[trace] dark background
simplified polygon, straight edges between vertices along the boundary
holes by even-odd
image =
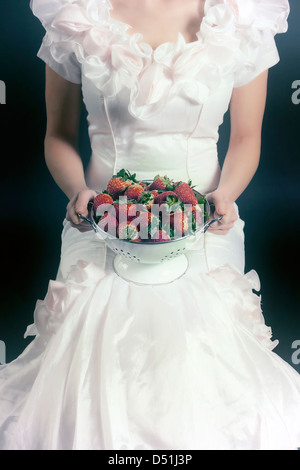
[[[1,192],[1,268],[0,339],[5,341],[7,349],[7,362],[13,360],[31,340],[22,338],[27,325],[33,322],[33,312],[36,300],[45,297],[49,279],[55,278],[60,254],[60,237],[67,199],[54,183],[45,165],[43,153],[43,142],[45,131],[44,81],[44,63],[35,57],[45,31],[29,9],[29,0],[0,0],[0,79],[6,83],[8,104],[0,106]],[[276,36],[281,60],[280,64],[270,70],[269,89],[263,132],[262,155],[260,167],[249,187],[238,201],[241,216],[246,222],[246,270],[255,269],[259,274],[262,285],[262,305],[266,323],[272,326],[274,338],[281,340],[276,352],[300,372],[300,366],[291,364],[292,342],[300,339],[300,290],[299,286],[300,200],[299,190],[300,166],[299,156],[300,122],[300,105],[294,105],[291,100],[293,82],[300,79],[300,0],[291,0],[291,11],[288,34]],[[86,165],[90,152],[84,110],[82,112],[81,153]],[[221,129],[219,147],[220,157],[224,156],[227,148],[229,125],[228,114]]]

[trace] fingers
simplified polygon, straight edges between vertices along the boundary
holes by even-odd
[[[66,219],[72,223],[77,225],[78,224],[80,223],[82,219],[79,218],[75,209],[75,206],[73,201],[71,200],[67,206],[67,210]]]
[[[87,189],[80,192],[70,200],[67,206],[67,210],[66,219],[72,223],[76,225],[80,224],[83,220],[77,215],[79,214],[85,217],[89,216],[88,215],[88,205],[89,201],[95,197],[96,193],[93,190]]]
[[[78,194],[74,206],[75,213],[78,214],[82,215],[86,217],[88,216],[88,207],[87,209],[88,204],[91,199],[91,196],[90,191],[82,191],[82,192]]]
[[[234,222],[229,223],[225,224],[222,220],[217,222],[216,222],[211,225],[208,230],[209,232],[214,233],[218,235],[225,235],[231,230],[234,225]]]
[[[222,219],[212,224],[208,230],[210,232],[219,235],[226,235],[233,227],[238,217],[233,205],[234,204],[219,203],[221,204],[216,205],[216,209],[213,215],[213,218],[217,218],[222,215]]]

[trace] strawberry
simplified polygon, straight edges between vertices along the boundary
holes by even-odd
[[[127,170],[123,169],[119,171],[115,176],[123,178],[125,180],[130,180],[132,185],[132,183],[136,183],[138,182],[136,178],[136,173],[132,174]]]
[[[196,205],[192,207],[193,221],[194,226],[195,228],[196,229],[202,225],[203,223],[203,215],[201,209],[199,205]]]
[[[164,191],[166,192],[159,193],[155,198],[155,204],[161,204],[161,203],[166,201],[168,196],[174,196],[175,199],[177,196],[177,194],[173,191]]]
[[[119,224],[117,232],[120,239],[131,240],[135,240],[139,238],[138,230],[135,224],[134,224],[130,221],[126,221],[128,222],[123,222]]]
[[[141,197],[145,190],[145,189],[142,185],[138,184],[132,184],[134,185],[130,185],[126,190],[124,194],[128,199],[132,199],[138,201]]]
[[[106,188],[107,192],[114,197],[123,193],[132,183],[132,181],[128,180],[124,180],[122,177],[114,176],[109,181]]]
[[[143,205],[146,210],[150,210],[152,205],[154,204],[155,197],[154,196],[150,191],[145,191],[139,200],[139,203]]]
[[[189,222],[192,226],[193,230],[195,230],[202,225],[204,220],[204,216],[200,205],[198,204],[196,205],[186,205],[184,206],[184,210],[188,217],[189,221]]]
[[[174,190],[177,195],[179,195],[179,200],[186,204],[191,204],[195,205],[198,204],[198,201],[193,191],[193,190],[189,184],[184,182],[180,182],[178,186],[176,186]]]
[[[137,217],[131,220],[136,225],[139,230],[139,235],[141,239],[148,239],[150,234],[159,227],[159,218],[155,215],[148,211],[139,211]]]
[[[160,216],[162,222],[162,226],[170,225],[170,215],[177,210],[181,210],[181,205],[182,203],[178,201],[178,195],[172,192],[163,192],[155,199],[155,203],[151,210],[154,213]],[[164,199],[161,203],[161,199]]]
[[[113,206],[114,208],[116,217],[119,222],[129,221],[136,217],[137,213],[137,206],[135,203],[127,202],[122,203],[116,202]]]
[[[170,241],[171,239],[170,237],[165,230],[157,230],[153,235],[151,238],[151,241],[154,242],[159,242]]]
[[[171,184],[171,180],[166,176],[162,177],[159,175],[157,175],[154,179],[154,180],[150,185],[148,189],[151,191],[152,190],[165,190],[169,188]]]
[[[159,194],[158,190],[152,190],[150,191],[151,193],[154,197],[155,199]]]
[[[98,222],[98,226],[103,230],[111,235],[116,236],[117,232],[118,225],[118,221],[116,219],[113,215],[109,213],[105,213],[105,214],[101,216]]]
[[[145,182],[141,181],[137,183],[142,186],[143,186],[145,190],[148,190],[148,186]]]
[[[184,235],[188,230],[189,227],[187,214],[182,211],[181,209],[177,209],[176,211],[170,214],[170,227],[173,228],[177,235],[180,236]]]
[[[113,203],[113,199],[110,195],[105,193],[102,193],[97,195],[94,199],[94,211],[96,215],[104,214],[104,212],[108,211]]]

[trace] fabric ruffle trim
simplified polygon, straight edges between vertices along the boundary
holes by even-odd
[[[257,338],[259,342],[272,351],[278,345],[279,341],[277,340],[272,341],[272,329],[265,324],[265,320],[261,308],[261,297],[252,291],[260,292],[260,282],[258,274],[253,269],[243,276],[237,271],[229,266],[223,266],[210,273],[210,277],[219,283],[217,289],[220,296],[224,301],[224,305],[228,305],[230,309],[230,314],[235,322],[237,321],[238,326],[244,329]]]
[[[211,271],[208,275],[211,282],[207,285],[211,290],[211,296],[218,295],[222,300],[222,304],[236,326],[245,330],[254,337],[265,347],[271,350],[277,346],[278,341],[272,341],[272,330],[265,323],[261,308],[261,298],[252,291],[260,291],[260,282],[257,273],[253,270],[243,275],[233,268],[227,265]],[[104,271],[95,264],[80,261],[73,268],[65,282],[55,281],[50,281],[47,295],[43,301],[38,300],[34,314],[34,323],[27,328],[25,336],[33,336],[38,334],[46,338],[56,333],[71,310],[79,312],[81,303],[85,304],[93,295],[93,291],[105,277]]]
[[[103,270],[95,264],[82,261],[78,261],[77,265],[72,268],[68,277],[65,282],[54,280],[50,281],[45,299],[37,301],[34,313],[34,324],[29,325],[26,330],[24,337],[39,335],[47,337],[55,334],[63,322],[75,302],[78,307],[78,302],[82,301],[86,301],[86,289],[92,288],[100,281],[104,278],[105,274]]]
[[[49,49],[53,59],[59,63],[67,62],[69,56],[74,53],[84,73],[106,97],[113,97],[123,88],[130,88],[131,95],[129,112],[136,117],[147,119],[159,112],[171,95],[180,95],[195,102],[203,103],[219,85],[221,80],[229,74],[236,74],[240,69],[255,70],[255,53],[265,40],[287,30],[287,19],[289,12],[288,0],[206,0],[204,17],[195,42],[187,43],[180,33],[176,43],[164,43],[154,50],[145,42],[140,34],[128,34],[129,26],[112,18],[110,14],[111,6],[109,0],[31,0],[31,7],[34,13],[41,21],[47,32],[43,45]]]

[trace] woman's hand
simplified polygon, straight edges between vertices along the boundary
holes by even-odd
[[[86,217],[88,216],[88,205],[89,201],[93,200],[97,193],[93,190],[89,188],[85,188],[73,196],[70,200],[67,206],[67,210],[66,219],[73,224],[77,226],[83,222],[81,218],[77,216],[79,214]]]
[[[208,231],[215,234],[220,235],[226,235],[234,225],[235,222],[238,218],[235,208],[234,203],[226,199],[220,194],[216,191],[207,195],[207,199],[214,204],[215,208],[215,212],[212,214],[212,218],[216,218],[220,216],[224,217],[219,221],[214,223],[209,227]]]

